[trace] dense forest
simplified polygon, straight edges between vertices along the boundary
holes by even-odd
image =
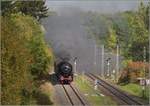
[[[90,36],[94,36],[99,44],[104,44],[109,51],[115,53],[116,49],[116,45],[119,44],[121,51],[121,55],[123,55],[126,59],[130,59],[134,61],[142,61],[143,59],[143,48],[139,48],[145,46],[147,50],[147,55],[146,59],[148,62],[148,40],[149,34],[148,36],[149,17],[149,5],[147,5],[145,6],[142,2],[139,6],[138,11],[129,11],[121,12],[113,14],[99,14],[95,12],[89,12],[83,15],[86,19],[84,24]],[[139,47],[138,49],[137,51],[137,47]]]
[[[53,55],[52,51],[49,46],[45,42],[44,37],[44,33],[42,29],[42,27],[38,21],[43,17],[49,16],[47,14],[48,9],[45,5],[45,1],[31,1],[33,2],[27,1],[2,1],[1,3],[2,7],[1,12],[2,12],[1,21],[1,42],[2,40],[1,47],[1,55],[2,59],[1,62],[2,66],[1,75],[2,84],[1,91],[1,101],[3,105],[10,105],[8,104],[14,105],[37,104],[38,101],[36,100],[37,96],[41,93],[39,90],[39,82],[42,77],[48,74],[53,63]]]
[[[138,7],[137,11],[130,11],[120,12],[113,14],[100,14],[96,12],[90,12],[84,13],[83,17],[85,18],[84,26],[87,31],[89,36],[95,38],[97,42],[99,45],[103,44],[108,51],[113,53],[116,54],[116,50],[118,44],[119,47],[119,53],[124,59],[122,63],[127,74],[126,77],[127,80],[134,79],[134,80],[138,77],[144,77],[144,76],[148,77],[148,73],[149,49],[149,28],[148,30],[149,24],[149,10],[150,4],[145,4],[141,2]],[[144,75],[144,66],[146,68],[146,72]],[[123,77],[125,73],[123,70]],[[144,59],[144,54],[145,56],[145,60]],[[144,52],[145,49],[145,54]],[[145,64],[144,61],[146,62]]]

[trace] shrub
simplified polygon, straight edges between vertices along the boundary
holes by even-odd
[[[21,14],[11,14],[13,15],[1,17],[1,26],[2,24],[1,31],[1,36],[2,42],[1,49],[2,61],[1,59],[2,69],[2,91],[1,96],[2,104],[8,105],[31,104],[31,102],[33,91],[35,91],[37,86],[35,86],[36,84],[34,79],[33,81],[33,78],[38,77],[42,74],[45,74],[48,70],[50,63],[52,60],[52,52],[49,51],[47,46],[44,40],[43,34],[40,26],[36,20],[29,16],[25,16]],[[34,71],[34,75],[32,74]]]
[[[137,78],[140,77],[145,77],[145,74],[147,78],[148,76],[148,72],[149,66],[150,64],[148,63],[144,63],[140,61],[136,62],[129,61],[124,69],[121,74],[121,77],[119,79],[119,83],[131,82],[135,82],[133,83],[137,82]]]

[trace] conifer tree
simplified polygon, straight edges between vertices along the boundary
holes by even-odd
[[[8,15],[6,14],[16,13],[20,12],[26,15],[28,15],[32,16],[38,20],[39,21],[43,18],[47,17],[48,15],[48,9],[46,5],[45,4],[45,0],[40,0],[36,1],[38,0],[28,1],[18,1],[12,0],[14,1],[1,1],[1,11],[2,15]]]

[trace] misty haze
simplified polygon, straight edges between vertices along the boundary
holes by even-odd
[[[70,60],[73,60],[74,56],[78,58],[77,69],[79,71],[90,71],[95,69],[95,61],[97,62],[96,69],[95,73],[96,72],[100,73],[98,69],[101,69],[101,53],[102,55],[101,48],[102,50],[101,45],[97,45],[96,61],[95,58],[95,48],[96,42],[94,38],[93,37],[89,37],[88,31],[87,31],[85,26],[84,25],[86,21],[92,14],[88,14],[88,12],[100,14],[117,14],[117,12],[133,10],[133,11],[137,10],[139,3],[138,1],[123,1],[119,2],[117,1],[113,2],[103,1],[91,1],[87,2],[81,1],[67,1],[62,2],[54,1],[47,1],[47,5],[49,6],[50,10],[54,10],[55,14],[43,20],[43,24],[46,30],[46,41],[52,43],[52,46],[56,55],[56,58],[69,56]],[[113,62],[112,61],[111,68],[115,68],[115,62],[116,60],[115,55],[108,54],[106,53],[104,57],[106,62],[107,58],[111,57]],[[107,32],[107,27],[106,29],[103,23],[103,19],[102,22],[100,23],[101,29],[97,29],[102,33],[100,36],[104,36]],[[115,15],[111,17],[113,18],[117,18]],[[107,67],[105,63],[105,71]]]

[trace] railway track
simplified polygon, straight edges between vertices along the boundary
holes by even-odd
[[[77,106],[81,105],[79,106],[85,106],[86,104],[75,88],[74,89],[73,85],[62,85],[62,87],[68,99],[68,100],[72,106],[75,105],[79,105]]]
[[[135,100],[134,99],[123,92],[115,87],[111,85],[105,81],[101,79],[95,75],[90,73],[86,73],[86,77],[87,76],[93,80],[93,82],[96,78],[98,81],[98,85],[102,86],[103,87],[109,92],[113,94],[114,96],[120,100],[121,100],[127,104],[130,105],[143,105],[143,104]]]

